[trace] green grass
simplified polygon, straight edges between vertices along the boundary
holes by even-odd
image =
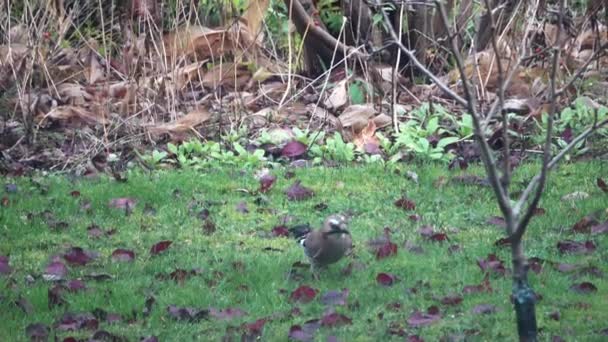
[[[510,269],[510,250],[493,245],[502,235],[500,229],[485,222],[490,216],[499,214],[490,188],[449,183],[438,189],[435,185],[437,178],[457,175],[438,165],[411,166],[419,177],[419,184],[378,167],[296,169],[294,179],[284,179],[285,171],[275,171],[279,179],[267,195],[268,203],[261,207],[255,204],[256,197],[238,189],[256,190],[259,186],[252,173],[233,170],[155,172],[151,175],[132,171],[126,184],[107,180],[72,179],[53,175],[35,179],[49,191],[44,194],[32,179],[2,179],[1,183],[18,183],[18,192],[2,194],[10,199],[8,206],[0,206],[0,255],[10,255],[11,276],[0,276],[0,339],[4,341],[26,341],[25,326],[38,321],[51,326],[65,311],[84,312],[100,308],[127,318],[111,326],[102,322],[99,328],[135,341],[142,336],[157,335],[161,341],[220,340],[228,328],[272,316],[263,329],[263,341],[286,341],[290,327],[322,316],[325,308],[318,298],[307,304],[290,303],[289,293],[304,283],[322,292],[349,288],[348,306],[335,309],[352,319],[352,325],[317,330],[316,340],[323,341],[332,334],[342,341],[379,341],[404,339],[387,333],[389,326],[401,326],[409,334],[416,334],[429,341],[477,330],[467,341],[516,340],[514,313],[509,298],[512,284],[510,277],[491,276],[492,293],[465,294],[461,305],[445,307],[437,299],[449,294],[462,294],[462,286],[479,284],[484,277],[476,262],[494,252]],[[596,177],[606,176],[606,166],[598,162],[565,165],[553,173],[541,206],[547,214],[533,218],[526,239],[527,255],[559,262],[591,264],[607,273],[607,236],[570,235],[569,228],[587,213],[608,209],[608,196],[595,185]],[[544,341],[558,334],[569,341],[601,341],[598,330],[608,328],[608,281],[590,275],[574,280],[546,265],[540,274],[530,274],[532,287],[544,297],[537,305],[537,317]],[[349,210],[355,213],[350,226],[356,246],[354,257],[366,267],[345,278],[340,271],[350,260],[344,260],[322,273],[320,281],[314,282],[303,268],[304,280],[292,281],[287,276],[294,261],[305,261],[300,247],[291,239],[267,237],[282,215],[292,215],[295,223],[319,224],[326,214]],[[100,258],[83,267],[69,267],[68,279],[76,279],[92,273],[108,273],[114,278],[108,281],[86,280],[88,291],[66,294],[67,306],[48,308],[47,293],[50,284],[39,277],[50,259],[72,245],[100,252]],[[224,321],[212,318],[195,323],[175,321],[165,311],[169,304],[201,308],[239,308],[247,312],[246,316]],[[392,240],[400,246],[397,256],[379,260],[366,248],[366,240],[381,235],[385,226],[393,229]],[[593,238],[598,250],[588,255],[559,255],[555,243],[568,238],[580,241]],[[414,310],[425,311],[431,305],[439,305],[443,319],[424,328],[410,328],[406,321]],[[297,179],[315,191],[315,197],[301,202],[288,201],[283,191]],[[212,235],[204,235],[201,220],[189,208],[195,202],[208,209],[217,229]],[[161,273],[167,274],[177,269],[202,268],[202,273],[187,279],[183,285],[155,277]],[[449,243],[427,242],[417,232],[425,223],[449,234]],[[392,205],[404,193],[416,203],[416,212],[423,218],[418,223],[408,219],[408,213]],[[131,216],[107,206],[111,198],[133,197],[139,201]],[[53,231],[35,214],[49,209],[57,219],[70,225],[65,231]],[[134,263],[113,263],[109,257],[115,248],[133,249],[137,254]],[[590,280],[599,291],[585,296],[568,290],[571,284]],[[401,280],[392,287],[382,287],[375,282],[379,272],[395,273]],[[103,229],[117,229],[115,234],[97,239],[89,238],[86,228],[94,223]],[[481,303],[497,305],[499,313],[475,316],[470,309]],[[160,240],[173,240],[173,245],[163,253],[151,258],[149,248]],[[576,191],[586,191],[591,197],[575,202],[562,202],[561,196]],[[33,313],[27,315],[13,303],[21,295],[33,304]],[[516,187],[536,169],[528,164],[516,171]],[[153,294],[157,300],[148,319],[142,316],[145,299]],[[424,248],[424,255],[411,254],[402,245],[406,239]],[[68,332],[54,331],[60,339],[68,336],[89,337],[92,331]],[[244,200],[250,212],[244,215],[234,208]],[[451,244],[459,244],[462,252],[451,255],[446,251]],[[82,211],[81,201],[90,200],[92,212]],[[548,313],[560,311],[561,321],[550,320]],[[145,203],[156,209],[155,216],[144,212]],[[313,207],[322,202],[329,208],[319,213]],[[386,304],[400,302],[401,310],[389,309]],[[300,315],[287,315],[295,305],[301,310]],[[31,285],[25,281],[27,274],[37,279]],[[480,167],[467,172],[482,174]],[[81,197],[69,195],[76,189]],[[576,303],[588,303],[587,309]],[[416,293],[407,290],[416,286]]]

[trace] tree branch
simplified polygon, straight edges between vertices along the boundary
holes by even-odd
[[[417,69],[421,71],[424,75],[428,77],[447,95],[463,106],[467,106],[467,101],[461,97],[453,91],[445,84],[440,80],[417,59],[412,51],[405,47],[399,39],[398,36],[390,22],[390,19],[387,14],[379,0],[374,0],[376,1],[376,5],[380,10],[383,16],[385,26],[397,46],[406,54],[408,58],[414,65]]]
[[[545,141],[542,167],[536,186],[536,190],[533,199],[523,215],[518,220],[515,229],[515,235],[521,238],[540,200],[546,183],[547,175],[549,170],[548,166],[551,159],[551,151],[553,132],[553,126],[557,103],[556,88],[556,78],[559,60],[560,59],[562,44],[560,40],[562,32],[565,2],[566,0],[560,1],[558,24],[553,56],[553,61],[550,79],[550,97],[551,101],[547,124],[546,136]],[[519,217],[519,212],[516,212],[516,217]]]
[[[494,160],[491,154],[489,146],[481,129],[481,119],[476,107],[476,100],[470,90],[468,81],[466,75],[463,60],[458,48],[456,40],[449,27],[447,15],[441,1],[434,0],[448,33],[448,37],[451,42],[451,46],[463,85],[463,89],[466,100],[466,106],[472,117],[473,121],[475,134],[479,143],[482,159],[491,185],[496,195],[499,206],[507,222],[507,227],[513,226],[509,224],[513,219],[513,214],[509,199],[505,192],[503,185],[499,181],[498,171]]]
[[[593,133],[604,126],[608,126],[608,119],[603,121],[588,128],[576,137],[555,156],[550,161],[547,166],[549,171],[553,169],[574,147]],[[520,212],[522,208],[525,204],[540,179],[540,173],[532,179],[522,194],[520,198],[514,207],[514,212],[516,213]]]

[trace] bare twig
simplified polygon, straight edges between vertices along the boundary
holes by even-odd
[[[608,125],[608,119],[601,122],[591,126],[582,132],[577,136],[557,154],[554,156],[548,164],[547,167],[549,171],[553,169],[574,147],[584,140],[598,129]],[[538,183],[540,179],[540,174],[533,177],[515,205],[513,211],[519,213]],[[543,153],[545,152],[535,151],[537,153]]]
[[[399,134],[399,123],[397,117],[397,112],[395,104],[396,104],[397,100],[396,82],[397,74],[399,71],[399,67],[401,59],[401,54],[402,50],[400,48],[397,53],[397,57],[394,65],[392,71],[392,91],[391,106],[393,126],[395,132]],[[404,13],[405,4],[401,4],[399,17],[399,21],[398,30],[399,30],[398,37],[398,41],[401,42],[402,40],[402,34],[403,30],[402,26]]]
[[[463,106],[467,106],[467,101],[450,89],[447,85],[440,80],[417,59],[414,54],[413,51],[407,48],[403,45],[394,29],[390,23],[390,19],[387,14],[379,0],[376,0],[376,4],[382,13],[384,20],[385,25],[393,40],[396,45],[403,51],[414,66],[430,79],[447,95]]]
[[[538,179],[533,199],[525,212],[518,221],[516,225],[516,234],[522,236],[540,200],[546,183],[547,175],[549,170],[548,166],[551,159],[551,148],[552,142],[554,117],[557,105],[556,86],[556,78],[562,46],[560,39],[562,33],[563,19],[563,13],[565,6],[565,0],[561,0],[560,3],[558,25],[556,37],[556,46],[554,46],[553,61],[550,79],[550,100],[551,100],[548,118],[542,168]]]
[[[512,220],[512,209],[510,205],[510,200],[506,194],[504,188],[500,182],[497,169],[488,144],[481,128],[481,118],[477,109],[476,100],[469,87],[469,82],[466,76],[463,59],[457,46],[456,35],[452,33],[449,27],[447,15],[441,1],[435,0],[436,5],[442,18],[442,21],[446,28],[452,47],[452,51],[459,71],[466,100],[465,105],[472,117],[473,121],[475,134],[479,143],[482,159],[484,163],[489,180],[494,191],[501,211],[505,217],[507,224]]]
[[[502,183],[504,187],[504,191],[507,198],[509,193],[508,188],[511,180],[510,163],[510,147],[508,131],[509,127],[507,113],[502,110],[503,140],[504,147],[503,156],[503,179]],[[497,80],[498,84],[501,85],[504,83],[503,76],[504,78],[504,72],[500,53],[496,37],[496,27],[492,13],[492,9],[488,0],[484,0],[487,8],[487,14],[490,18],[491,44],[493,49],[498,71]],[[504,95],[505,89],[501,86],[500,85],[498,94],[498,104],[500,108],[504,108]],[[491,66],[489,70],[493,70]],[[489,71],[487,75],[491,75]]]

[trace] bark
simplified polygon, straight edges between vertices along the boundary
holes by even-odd
[[[490,18],[488,11],[481,16],[477,29],[477,34],[475,44],[476,51],[481,51],[486,48],[492,37],[491,30],[488,29],[493,21],[496,26],[496,31],[499,36],[501,34],[508,22],[508,18],[517,4],[517,1],[507,0],[492,0],[491,4],[495,18]],[[501,9],[494,10],[499,7]]]
[[[535,307],[536,297],[534,292],[529,285],[527,277],[528,271],[528,265],[523,250],[523,244],[521,237],[512,243],[513,284],[512,296],[515,309],[517,326],[519,338],[521,342],[533,342],[537,341],[537,325],[535,313]]]
[[[303,37],[305,57],[305,71],[312,76],[316,76],[323,73],[331,64],[333,59],[334,63],[341,62],[345,55],[349,54],[357,58],[367,58],[366,54],[353,50],[353,47],[342,44],[329,34],[322,24],[314,6],[311,0],[285,0],[284,1],[289,11],[291,7],[291,17],[299,34]]]

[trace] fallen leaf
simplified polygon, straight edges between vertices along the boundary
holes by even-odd
[[[51,309],[57,306],[61,306],[66,304],[67,302],[64,297],[65,292],[68,290],[64,285],[59,284],[55,284],[55,285],[47,290],[47,294],[48,308]]]
[[[595,225],[592,227],[590,229],[591,234],[594,235],[603,234],[608,233],[608,221],[603,222],[603,223]]]
[[[575,284],[570,287],[570,290],[580,294],[589,294],[597,292],[597,288],[593,283],[589,282],[584,282],[576,284]]]
[[[260,178],[259,183],[260,181],[260,186],[259,191],[260,193],[264,193],[268,192],[275,182],[277,178],[277,177],[271,174],[267,173]]]
[[[362,151],[368,154],[374,155],[375,154],[380,154],[381,152],[379,148],[380,144],[379,139],[375,136],[376,126],[373,120],[369,120],[365,128],[355,135],[353,142],[359,151]]]
[[[586,234],[591,232],[591,227],[598,224],[599,223],[595,217],[594,215],[587,215],[580,220],[572,227],[572,231],[576,233],[582,233]]]
[[[596,182],[598,187],[605,193],[608,193],[608,184],[601,178],[597,178]]]
[[[346,105],[348,99],[347,84],[347,80],[342,80],[336,84],[331,93],[328,97],[324,102],[325,107],[329,109],[337,109]]]
[[[288,188],[285,192],[289,200],[293,201],[297,201],[304,200],[310,198],[315,194],[312,190],[301,185],[301,181],[297,180]]]
[[[463,291],[461,291],[465,294],[469,294],[485,292],[492,292],[493,290],[491,286],[489,280],[488,275],[487,273],[481,284],[477,285],[468,285],[463,287]]]
[[[356,105],[351,105],[344,109],[342,113],[338,118],[342,127],[345,128],[351,128],[353,132],[358,132],[362,130],[369,125],[370,121],[376,126],[375,122],[370,120],[377,113],[375,109],[373,104],[358,104]]]
[[[136,206],[137,202],[137,200],[132,198],[114,198],[116,199],[111,199],[109,203],[109,207],[119,209],[123,209],[129,211],[130,211]]]
[[[83,266],[94,260],[95,254],[92,252],[86,251],[79,247],[72,247],[62,256],[70,265],[74,265]]]
[[[135,257],[135,253],[133,251],[125,249],[120,249],[120,248],[114,250],[111,256],[113,261],[122,262],[129,262],[133,261]]]
[[[393,285],[399,280],[397,276],[393,274],[387,273],[379,273],[376,277],[376,279],[377,283],[383,286],[387,286],[388,287]]]
[[[352,320],[348,317],[342,314],[341,314],[333,312],[331,313],[325,314],[321,319],[321,325],[327,327],[337,327],[345,325],[349,325],[352,324]]]
[[[458,305],[462,303],[463,299],[461,296],[455,295],[450,295],[442,298],[441,298],[440,302],[445,305],[449,305],[451,306]]]
[[[557,247],[560,253],[565,254],[565,253],[578,254],[587,254],[595,251],[596,247],[593,241],[578,242],[571,240],[565,240],[557,242]]]
[[[317,290],[305,285],[302,285],[293,291],[290,296],[290,300],[296,302],[304,303],[308,303],[312,301],[315,297],[317,294]]]
[[[68,272],[67,267],[63,263],[58,261],[54,261],[49,264],[46,268],[42,276],[44,280],[51,281],[55,281],[64,279]]]
[[[9,264],[9,257],[1,255],[0,256],[0,274],[7,274],[11,273],[12,270]]]
[[[283,225],[281,225],[273,227],[272,231],[272,235],[276,237],[288,237],[289,235],[289,231],[287,227]]]
[[[205,309],[200,309],[189,307],[178,307],[174,305],[170,305],[167,307],[167,311],[170,317],[176,320],[185,320],[191,322],[197,322],[203,319],[207,319],[209,315],[209,310]]]
[[[487,272],[492,271],[499,275],[504,276],[506,272],[503,262],[497,258],[496,254],[488,254],[487,259],[477,259],[477,263],[483,272]]]
[[[497,308],[493,305],[489,304],[479,304],[474,307],[471,311],[472,313],[477,314],[490,314],[495,313],[497,312]]]
[[[404,196],[394,202],[394,205],[397,207],[408,211],[415,210],[416,206],[416,204],[411,200]]]
[[[168,134],[174,137],[179,137],[195,131],[197,127],[203,124],[211,118],[212,114],[203,109],[196,109],[172,122],[158,124],[147,129],[150,133],[155,135]]]
[[[172,241],[168,240],[163,240],[165,241],[161,241],[153,245],[150,250],[150,254],[153,255],[157,255],[162,252],[166,250],[172,243]]]
[[[417,311],[411,314],[407,321],[409,325],[415,328],[426,326],[436,322],[441,319],[441,316],[439,310],[436,306],[432,306],[428,308],[426,313],[421,312]]]
[[[55,324],[56,328],[61,331],[74,331],[84,329],[91,330],[95,330],[98,328],[99,324],[98,320],[89,312],[77,313],[66,312]]]
[[[48,326],[42,323],[32,323],[27,326],[25,330],[26,335],[29,340],[33,342],[38,342],[47,341],[49,336],[50,330]]]
[[[54,108],[46,114],[38,116],[35,118],[39,125],[41,125],[48,120],[59,122],[67,126],[98,125],[104,125],[108,124],[108,115],[104,115],[103,112],[94,113],[82,107],[67,105],[63,105]]]
[[[307,150],[307,146],[301,142],[296,140],[293,140],[284,145],[283,149],[282,147],[281,154],[282,157],[291,158],[296,158],[305,154]]]
[[[325,305],[330,306],[334,306],[339,305],[343,306],[347,305],[347,300],[349,293],[349,289],[343,289],[342,291],[338,291],[332,290],[326,292],[320,297],[320,301]]]
[[[390,241],[386,241],[385,243],[377,248],[375,253],[377,261],[378,260],[383,259],[387,257],[396,255],[398,250],[398,248],[396,244]]]

